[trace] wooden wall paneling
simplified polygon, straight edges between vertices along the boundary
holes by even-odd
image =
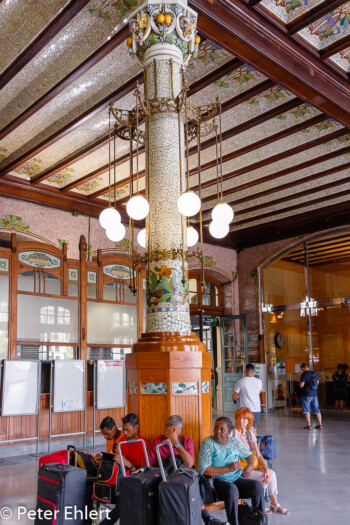
[[[182,434],[187,437],[189,437],[194,441],[195,455],[195,464],[198,465],[198,454],[200,443],[202,411],[201,402],[201,394],[176,394],[172,396],[172,408],[169,415],[180,415],[183,419],[183,425]]]
[[[165,428],[165,422],[169,416],[168,399],[168,395],[158,394],[140,394],[140,409],[139,414],[144,414],[147,412],[147,417],[141,418],[140,421],[140,427],[143,437],[149,441],[158,435],[164,434]]]
[[[10,270],[9,304],[9,351],[8,355],[9,359],[15,359],[17,356],[17,350],[16,346],[17,340],[17,240],[16,235],[14,232],[11,236],[11,247]]]
[[[67,244],[63,242],[62,247],[62,295],[67,296],[68,294],[68,269],[67,248]]]
[[[103,278],[103,263],[102,254],[101,250],[98,250],[97,253],[97,299],[102,301],[103,297],[103,283],[104,285]]]
[[[85,237],[82,235],[80,238],[80,243],[79,247],[80,255],[80,283],[79,306],[80,315],[79,316],[79,339],[80,341],[79,358],[86,360],[87,358],[87,278],[86,261],[87,245]]]

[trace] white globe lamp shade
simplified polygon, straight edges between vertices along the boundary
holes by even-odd
[[[233,220],[234,214],[232,207],[230,206],[226,203],[219,203],[213,208],[212,213],[212,220],[215,222],[224,222],[228,224]]]
[[[119,223],[115,224],[106,230],[106,234],[109,240],[113,242],[117,242],[121,241],[124,237],[126,233],[126,229],[122,223]]]
[[[101,225],[104,229],[111,228],[112,228],[114,224],[119,223],[121,222],[121,218],[120,214],[116,209],[112,207],[107,207],[109,208],[106,208],[100,213],[99,217],[99,221]]]
[[[191,191],[187,191],[180,196],[177,204],[179,212],[183,215],[187,217],[191,217],[195,215],[199,212],[201,204],[201,200],[199,198],[195,193]]]
[[[147,200],[143,196],[139,195],[135,195],[129,200],[126,206],[126,209],[129,216],[130,217],[135,220],[142,220],[148,215],[149,211],[149,204]]]
[[[209,230],[211,235],[215,238],[219,238],[217,239],[223,238],[228,234],[229,230],[229,225],[226,223],[221,222],[221,223],[213,221],[212,221],[209,226]]]
[[[199,236],[197,231],[193,226],[189,226],[188,228],[187,226],[187,246],[189,247],[193,246],[198,242]]]
[[[137,238],[137,240],[140,246],[144,248],[146,247],[146,228],[144,228],[138,233]]]

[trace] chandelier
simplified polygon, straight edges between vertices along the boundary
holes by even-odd
[[[110,102],[109,111],[109,206],[101,212],[99,219],[101,226],[105,228],[107,237],[114,242],[122,240],[126,232],[119,213],[116,209],[116,137],[129,141],[129,176],[130,198],[126,205],[126,210],[129,217],[129,258],[131,290],[136,293],[134,270],[139,264],[148,264],[148,275],[150,275],[150,262],[156,257],[164,260],[182,258],[183,268],[191,256],[185,247],[191,247],[200,242],[200,250],[195,257],[200,259],[202,274],[202,291],[206,291],[204,271],[203,240],[203,226],[201,200],[201,139],[214,133],[216,146],[217,203],[212,212],[212,220],[209,226],[209,232],[214,238],[221,239],[229,233],[229,225],[234,215],[232,208],[223,202],[222,179],[222,141],[221,104],[218,97],[213,103],[200,106],[196,106],[188,102],[187,94],[188,88],[183,69],[183,85],[178,97],[164,97],[147,100],[141,92],[138,82],[134,93],[136,105],[130,110],[117,108]],[[156,254],[150,252],[150,211],[149,200],[139,193],[139,160],[140,146],[145,146],[146,133],[139,127],[151,114],[174,113],[178,116],[179,148],[180,193],[177,205],[181,216],[182,245],[178,250],[161,250]],[[190,189],[189,142],[197,138],[198,194]],[[146,226],[138,233],[137,242],[147,250],[145,254],[137,253],[134,247],[134,221],[146,219]],[[185,174],[183,168],[181,141],[181,118],[184,122],[186,160]],[[199,213],[199,233],[195,226],[190,223],[190,218],[194,218]],[[145,173],[145,188],[149,187],[147,167]],[[136,158],[136,178],[134,174],[134,154]],[[111,116],[115,122],[112,131]],[[187,183],[183,186],[183,174]],[[219,124],[215,121],[218,114]],[[147,147],[145,155],[149,154]],[[136,151],[133,150],[136,142]],[[146,161],[146,166],[150,164]]]

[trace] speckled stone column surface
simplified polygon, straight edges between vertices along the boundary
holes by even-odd
[[[180,195],[180,154],[182,167],[185,167],[184,148],[184,122],[180,118],[180,136],[178,113],[158,113],[148,117],[147,135],[148,173],[148,187],[146,191],[149,197],[150,207],[150,252],[165,250],[182,249],[182,226],[181,215],[177,208],[177,201]],[[147,300],[147,332],[170,331],[190,331],[190,322],[188,292],[187,263],[183,265],[181,254],[176,258],[152,261],[150,265],[150,283]],[[164,53],[154,60],[145,58],[146,81],[145,86],[145,95],[150,99],[172,96],[172,90],[176,98],[182,88],[181,55],[176,59]],[[182,169],[182,188],[185,182]],[[160,44],[161,48],[169,46]],[[184,276],[185,284],[181,283]],[[179,136],[181,141],[179,146]]]
[[[150,280],[147,295],[147,332],[187,332],[191,331],[188,291],[188,274],[187,263],[183,261],[181,253],[183,241],[186,252],[186,224],[177,207],[177,202],[181,192],[185,190],[185,156],[184,123],[183,115],[173,110],[164,110],[164,105],[162,110],[152,110],[146,119],[146,170],[148,183],[145,191],[150,205],[150,239],[149,252],[154,259],[150,264]],[[154,107],[163,99],[176,99],[181,92],[184,63],[195,54],[195,40],[196,14],[187,8],[187,1],[176,0],[172,3],[149,0],[147,4],[143,3],[130,17],[130,25],[132,44],[129,52],[136,56],[144,68],[145,74],[144,96]],[[180,251],[176,256],[168,254],[171,250]],[[166,254],[161,257],[160,253],[165,250]]]

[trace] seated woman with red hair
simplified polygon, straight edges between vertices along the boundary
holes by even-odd
[[[258,465],[256,470],[251,470],[247,478],[261,482],[264,487],[267,487],[271,500],[270,512],[277,512],[281,514],[289,514],[289,511],[281,506],[277,501],[277,480],[275,472],[267,467],[264,459],[259,450],[255,433],[250,430],[254,422],[254,417],[252,412],[247,408],[243,408],[236,409],[235,416],[236,423],[234,431],[234,437],[238,439],[245,447],[256,455]]]

